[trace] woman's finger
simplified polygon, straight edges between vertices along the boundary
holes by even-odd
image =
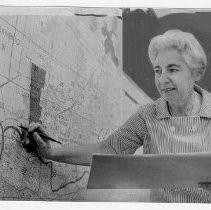
[[[39,132],[47,134],[46,133],[44,129],[40,123],[38,123],[32,122],[31,124],[30,122],[29,128],[29,132],[33,133],[34,132],[36,131]]]
[[[33,137],[36,142],[39,148],[40,147],[42,148],[46,146],[46,144],[39,135],[39,134],[36,133],[38,132],[34,132],[33,135]]]
[[[33,123],[30,123],[28,132],[29,130],[29,132],[33,132],[41,125],[39,123],[31,122]]]

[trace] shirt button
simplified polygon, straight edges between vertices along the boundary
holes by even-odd
[[[170,130],[173,132],[175,131],[175,127],[173,126],[169,128],[171,129]]]

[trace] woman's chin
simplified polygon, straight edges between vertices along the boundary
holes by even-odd
[[[174,105],[179,104],[181,103],[179,102],[181,101],[177,100],[177,98],[173,96],[171,97],[167,96],[169,97],[165,96],[162,96],[164,100],[171,104],[176,104]]]

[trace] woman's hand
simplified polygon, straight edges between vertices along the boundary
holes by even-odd
[[[43,140],[38,133],[42,133],[46,135],[47,135],[42,125],[38,123],[32,122],[31,124],[30,122],[29,129],[29,133],[32,133],[33,137],[33,138],[36,142],[37,144],[37,149],[38,155],[42,158],[50,159],[51,155],[51,149],[49,140],[43,138]]]
[[[211,183],[209,182],[207,183],[200,183],[199,182],[198,187],[203,189],[211,193]]]

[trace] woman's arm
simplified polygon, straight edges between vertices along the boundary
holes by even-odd
[[[88,144],[84,145],[71,147],[69,146],[64,145],[63,147],[56,148],[52,148],[49,146],[49,142],[44,142],[44,140],[35,132],[33,136],[35,141],[36,141],[38,146],[37,149],[39,155],[43,158],[55,161],[60,162],[71,164],[88,166],[91,165],[92,155],[93,153],[110,154],[116,154],[114,150],[109,144],[107,141],[103,141],[99,143]]]
[[[115,150],[111,146],[108,141],[104,141],[96,143],[83,145],[79,146],[73,146],[65,145],[61,147],[55,148],[51,148],[49,140],[43,139],[42,139],[38,133],[43,133],[46,135],[45,131],[42,126],[38,123],[31,123],[29,127],[29,132],[33,133],[33,139],[36,141],[37,145],[37,151],[40,157],[46,159],[52,160],[54,161],[61,162],[78,165],[82,165],[89,166],[91,163],[92,155],[93,153],[110,154],[116,154]],[[25,139],[25,144],[29,143],[29,139]]]
[[[48,140],[41,138],[37,132],[46,134],[42,126],[38,123],[31,123],[29,127],[29,132],[33,133],[33,137],[37,144],[37,151],[41,158],[43,158],[66,163],[80,165],[91,165],[92,153],[109,154],[133,154],[136,150],[138,148],[143,144],[143,141],[147,132],[146,125],[144,119],[139,115],[139,111],[135,112],[120,128],[112,134],[105,140],[99,143],[87,144],[80,146],[71,147],[68,145],[64,145],[63,147],[55,148],[51,148]],[[24,142],[28,142],[27,140]]]
[[[82,146],[57,148],[58,149],[52,149],[51,154],[51,159],[55,161],[63,162],[73,164],[80,165],[84,165],[88,166],[91,165],[92,155],[92,154],[96,153],[105,154],[116,154],[115,152],[109,144],[105,141],[103,141],[103,142],[91,144],[83,145]]]

